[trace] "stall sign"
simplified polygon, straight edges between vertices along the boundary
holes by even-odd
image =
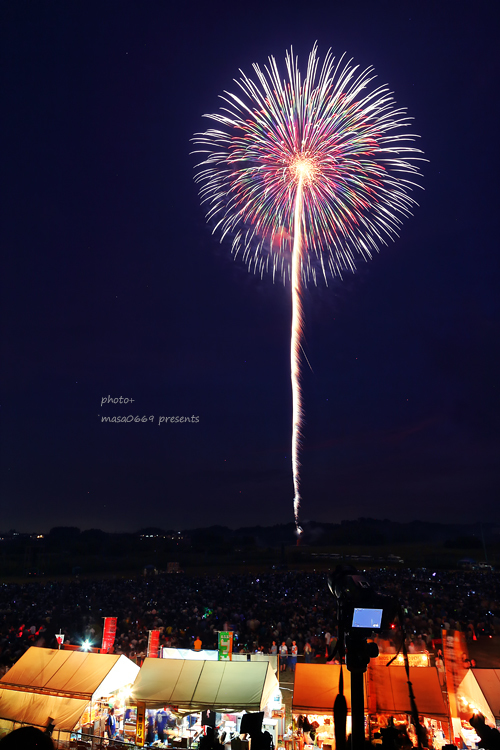
[[[117,617],[106,617],[105,619],[103,632],[102,645],[101,649],[102,653],[106,653],[110,650],[114,643],[115,639],[117,622]]]
[[[147,656],[151,658],[158,658],[159,652],[159,642],[160,630],[153,630],[149,632],[147,654]]]
[[[398,654],[396,658],[394,658],[394,654],[388,653],[381,653],[377,658],[377,666],[387,665],[390,661],[393,666],[404,666],[405,660],[403,654]],[[430,667],[428,653],[415,653],[413,654],[407,654],[408,660],[409,667]]]
[[[233,632],[229,631],[219,631],[218,636],[218,661],[228,660],[232,660]]]
[[[137,710],[136,733],[136,737],[135,744],[143,748],[145,740],[145,721],[146,707],[144,702],[137,702]]]

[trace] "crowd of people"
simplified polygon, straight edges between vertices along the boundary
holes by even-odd
[[[235,575],[192,577],[184,574],[159,575],[125,580],[74,580],[68,583],[35,582],[27,584],[3,584],[0,588],[0,666],[4,673],[31,645],[57,647],[55,633],[63,632],[66,642],[78,644],[85,640],[98,647],[101,642],[104,616],[118,617],[114,651],[139,660],[146,655],[148,630],[160,629],[160,646],[192,648],[196,638],[200,639],[204,649],[217,648],[217,630],[233,630],[235,650],[271,652],[285,646],[292,665],[298,654],[309,660],[324,656],[330,642],[337,632],[337,602],[327,587],[326,574],[317,572],[273,571],[260,575]],[[463,630],[470,639],[483,635],[500,635],[500,575],[493,571],[448,571],[379,569],[366,573],[372,587],[394,597],[400,603],[407,633],[410,637],[410,651],[431,650],[433,639],[440,638],[442,629]],[[380,636],[381,650],[394,650],[390,632]]]

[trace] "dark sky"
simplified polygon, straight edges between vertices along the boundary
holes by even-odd
[[[367,516],[400,520],[500,521],[499,484],[500,410],[499,383],[498,122],[498,17],[495,3],[304,0],[202,3],[8,0],[1,5],[2,129],[2,401],[1,528],[44,531],[58,524],[126,531],[153,524],[169,528],[285,522],[293,520],[290,461],[289,288],[253,277],[210,232],[194,186],[190,137],[208,126],[201,114],[219,109],[218,96],[238,73],[274,54],[280,62],[291,43],[304,64],[315,39],[322,58],[329,47],[353,57],[362,67],[372,65],[413,117],[427,158],[419,207],[404,224],[399,240],[354,274],[305,293],[306,352],[313,369],[304,371],[303,519],[333,521]],[[153,423],[103,424],[99,415],[153,415]],[[199,423],[158,424],[159,416],[199,416]],[[130,405],[100,405],[107,395],[135,399]]]

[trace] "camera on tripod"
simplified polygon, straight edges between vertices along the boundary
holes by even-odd
[[[347,669],[351,672],[365,672],[371,658],[377,657],[379,653],[377,644],[366,639],[374,632],[389,628],[396,614],[396,606],[393,598],[379,593],[372,588],[368,580],[351,566],[338,566],[328,580],[330,590],[337,600],[337,608],[339,637],[336,648],[340,656],[344,656]]]

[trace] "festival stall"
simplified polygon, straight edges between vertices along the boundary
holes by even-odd
[[[99,654],[31,647],[0,680],[0,732],[6,733],[20,725],[32,725],[44,728],[50,723],[54,729],[54,737],[60,747],[69,742],[72,736],[91,735],[102,735],[108,707],[114,707],[117,726],[121,730],[126,711],[126,696],[139,671],[137,665],[123,655]]]
[[[370,719],[370,738],[387,727],[389,717],[393,717],[395,727],[407,733],[415,746],[416,736],[410,720],[412,713],[407,674],[404,666],[385,666],[376,660],[370,663],[367,671],[368,681],[367,687],[368,693],[367,713]],[[439,747],[450,742],[450,723],[448,710],[443,697],[437,670],[430,667],[418,667],[410,670],[410,679],[419,716],[423,718],[423,723],[433,747]]]
[[[295,728],[295,738],[307,744],[311,741],[321,747],[334,745],[334,730],[333,709],[335,700],[339,692],[340,665],[297,664],[292,710]],[[371,738],[387,726],[389,717],[393,717],[395,726],[407,732],[411,739],[412,730],[409,719],[412,714],[405,667],[380,665],[372,662],[365,676],[364,689],[366,732]],[[450,735],[448,711],[444,701],[437,672],[434,668],[422,667],[411,669],[410,676],[418,710],[428,733],[437,747],[447,743]],[[347,733],[351,732],[351,688],[350,673],[344,666],[342,670],[343,676],[343,691],[347,706]]]
[[[202,721],[211,726],[216,726],[221,734],[226,733],[227,738],[238,733],[242,712],[265,712],[264,724],[268,730],[273,727],[272,712],[274,705],[281,702],[274,700],[279,693],[279,686],[276,674],[268,662],[219,661],[190,659],[155,659],[145,658],[133,689],[133,697],[137,705],[137,744],[168,739],[170,747],[189,747],[204,731]],[[202,712],[210,712],[213,718],[208,723],[206,716],[202,719]]]
[[[295,673],[295,681],[292,708],[295,729],[294,734],[295,738],[308,744],[311,739],[319,746],[329,747],[334,745],[334,730],[333,711],[334,703],[339,691],[341,669],[340,665],[297,663]],[[351,732],[351,686],[350,673],[344,665],[342,669],[343,681],[343,691],[347,705],[347,733]],[[364,686],[364,697],[366,706],[366,680]]]
[[[462,722],[468,718],[474,713],[480,712],[485,718],[487,723],[492,727],[500,729],[500,669],[482,669],[472,668],[467,671],[460,685],[457,692],[459,713]]]

